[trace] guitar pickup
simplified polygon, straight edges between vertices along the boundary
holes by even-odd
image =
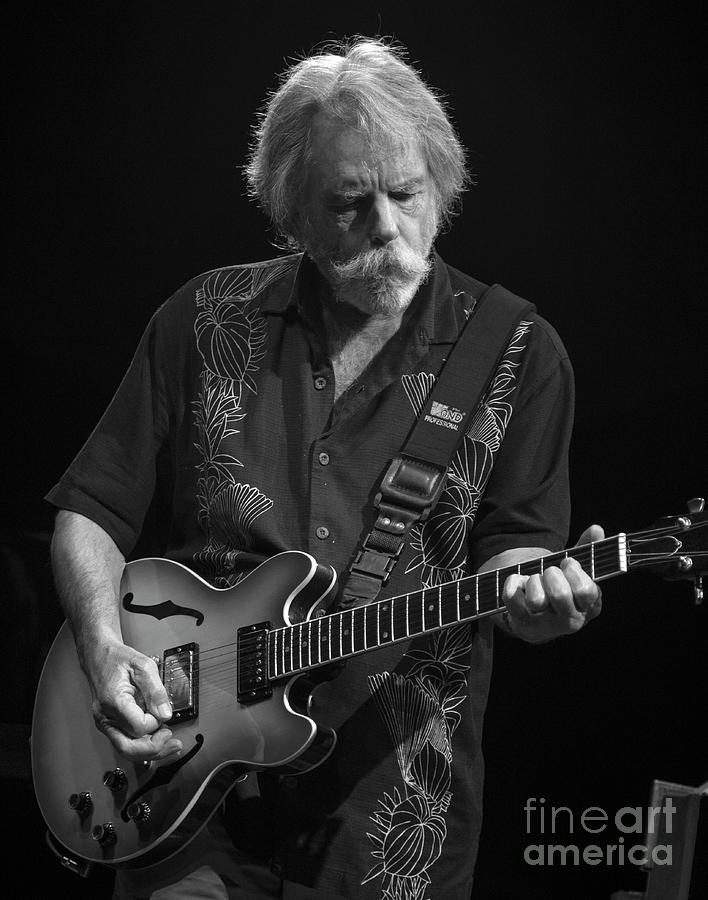
[[[162,669],[161,676],[173,708],[173,714],[168,724],[195,719],[198,713],[199,659],[199,649],[197,643],[190,643],[166,650],[163,655]]]
[[[266,657],[268,637],[271,626],[270,622],[262,622],[237,629],[237,699],[239,703],[246,704],[255,702],[272,696],[272,690],[267,673]]]

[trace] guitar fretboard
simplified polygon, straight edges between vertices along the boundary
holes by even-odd
[[[288,676],[457,624],[474,621],[500,612],[504,607],[501,597],[505,578],[515,573],[522,575],[542,574],[548,567],[557,565],[565,558],[575,558],[595,581],[627,572],[626,535],[620,534],[611,538],[537,558],[514,566],[502,568],[346,610],[321,616],[301,623],[272,630],[268,636],[268,678],[275,679]]]

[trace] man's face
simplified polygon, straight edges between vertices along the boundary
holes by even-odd
[[[396,150],[373,153],[367,142],[360,133],[319,114],[313,121],[312,154],[303,199],[301,235],[309,253],[332,288],[336,299],[355,306],[365,312],[395,314],[405,310],[430,268],[428,257],[438,227],[433,183],[419,148],[415,145]]]

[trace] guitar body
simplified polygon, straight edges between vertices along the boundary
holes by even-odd
[[[296,678],[272,684],[270,696],[247,703],[237,700],[237,631],[267,621],[273,629],[304,620],[327,604],[334,591],[336,577],[333,570],[318,565],[310,555],[295,551],[273,556],[235,587],[216,590],[180,564],[155,558],[128,563],[121,584],[121,623],[125,642],[149,656],[166,660],[179,681],[190,666],[195,668],[183,720],[170,722],[171,731],[184,743],[181,757],[174,763],[131,765],[94,725],[89,688],[78,662],[73,636],[65,622],[47,656],[36,694],[31,740],[33,777],[38,802],[49,829],[63,847],[84,859],[116,867],[137,868],[155,863],[177,852],[199,831],[243,773],[256,770],[305,771],[319,764],[334,748],[334,732],[317,726],[297,700]],[[121,770],[116,792],[104,784],[105,774]],[[110,824],[109,840],[99,841],[101,827]],[[167,671],[162,678],[170,689]]]

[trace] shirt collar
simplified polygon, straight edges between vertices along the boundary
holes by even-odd
[[[433,267],[428,277],[419,289],[411,304],[410,313],[416,323],[419,336],[429,343],[436,344],[454,343],[464,325],[473,301],[471,295],[460,291],[453,293],[447,266],[437,253],[433,250]],[[315,280],[321,277],[314,264],[306,254],[300,253],[294,266],[270,286],[260,310],[266,314],[283,315],[291,309],[300,307],[302,297],[312,290]]]

